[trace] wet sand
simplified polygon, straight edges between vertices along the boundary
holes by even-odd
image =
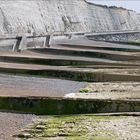
[[[43,78],[27,76],[21,76],[0,74],[0,96],[10,96],[10,97],[14,96],[18,97],[22,96],[31,96],[48,97],[62,97],[67,94],[69,93],[76,92],[87,83],[85,82],[78,82],[65,80],[55,79]]]
[[[12,136],[18,134],[19,131],[26,127],[34,121],[36,117],[35,115],[23,114],[7,113],[0,112],[0,140],[13,140],[17,139]]]

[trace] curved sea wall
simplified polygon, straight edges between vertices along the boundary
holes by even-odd
[[[140,30],[140,15],[133,11],[128,10],[121,8],[102,6],[89,3],[84,0],[29,0],[31,1],[25,0],[1,0],[0,5],[0,34],[17,34],[34,32],[38,34],[49,32],[101,32],[129,30]]]
[[[95,35],[97,34],[93,35],[86,35],[86,37],[89,37],[87,38],[93,40],[98,41],[109,41],[113,42],[111,41],[116,42],[128,42],[131,41],[129,42],[134,41],[138,40],[136,41],[140,40],[140,32],[124,32],[120,33],[106,33],[100,34],[102,33]]]

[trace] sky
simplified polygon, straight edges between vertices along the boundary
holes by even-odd
[[[139,13],[140,13],[140,0],[89,0],[87,1],[93,2],[99,4],[107,5],[111,6],[115,6],[122,7],[133,10]]]

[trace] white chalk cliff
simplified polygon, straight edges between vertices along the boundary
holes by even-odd
[[[140,30],[140,15],[134,11],[128,10],[121,8],[110,7],[97,5],[89,3],[84,0],[0,0],[0,34],[17,34],[31,32],[35,32],[38,34],[48,32],[99,32],[110,31],[131,30]]]

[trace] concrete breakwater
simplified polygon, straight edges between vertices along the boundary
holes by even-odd
[[[139,112],[140,108],[139,93],[138,95],[139,89],[140,74],[139,67],[140,66],[139,59],[139,46],[117,45],[112,43],[100,42],[92,41],[85,38],[80,38],[75,40],[73,39],[70,40],[68,39],[58,45],[58,44],[51,46],[51,48],[37,48],[32,49],[30,48],[26,50],[18,52],[1,52],[0,57],[0,73],[5,73],[5,78],[7,82],[4,82],[5,80],[1,80],[1,85],[3,89],[0,96],[0,110],[27,112],[39,114],[63,114],[94,113],[117,112]],[[62,90],[65,84],[60,84],[59,80],[55,85],[53,81],[52,87],[59,85],[57,91],[53,94],[45,94],[51,90],[46,86],[51,87],[47,82],[46,77],[51,78],[66,79],[71,80],[91,82],[103,82],[106,90],[107,84],[106,82],[112,83],[115,82],[120,83],[124,81],[127,83],[130,83],[130,87],[126,92],[126,86],[121,84],[123,88],[118,90],[119,84],[115,85],[115,89],[110,89],[106,92],[112,95],[113,99],[108,96],[109,98],[103,97],[97,89],[92,95],[92,99],[87,97],[87,92],[91,91],[83,88],[77,92],[81,92],[85,98],[80,98],[79,94],[74,93],[73,88],[78,90],[78,86],[69,84],[68,88],[65,85],[67,96],[61,96],[57,93]],[[6,78],[8,73],[12,74],[10,77],[16,77],[15,75],[23,75],[27,77],[25,78],[21,77],[17,78],[14,81],[10,78]],[[9,87],[9,90],[3,87],[7,86]],[[77,48],[70,46],[77,45]],[[138,82],[133,86],[134,81]],[[111,60],[117,58],[120,60]],[[113,94],[118,96],[114,98]],[[92,87],[95,89],[96,84]],[[31,85],[34,85],[32,90]],[[67,91],[69,87],[70,91],[71,92]],[[128,90],[130,89],[135,89],[135,93],[134,90]],[[37,82],[38,77],[40,80]],[[50,97],[54,94],[53,98]],[[138,90],[136,92],[136,86]],[[43,91],[41,95],[42,88]],[[95,96],[97,94],[100,96]],[[111,48],[111,50],[107,49]],[[27,83],[31,83],[30,85]],[[27,84],[29,88],[27,88]]]
[[[41,0],[37,1],[31,0],[30,2],[26,0],[5,0],[0,2],[0,34],[13,34],[32,33],[39,34],[47,32],[100,32],[104,32],[128,30],[140,30],[140,15],[133,11],[124,9],[122,8],[110,7],[92,4],[84,0],[60,0],[62,1],[54,0],[45,0],[47,1]]]
[[[42,114],[49,115],[76,114],[92,113],[96,113],[123,112],[138,112],[140,109],[140,103],[139,101],[135,101],[109,100],[93,100],[75,99],[55,98],[42,98],[22,97],[18,98],[14,97],[0,97],[0,110],[6,110],[22,112],[39,114],[44,115]]]

